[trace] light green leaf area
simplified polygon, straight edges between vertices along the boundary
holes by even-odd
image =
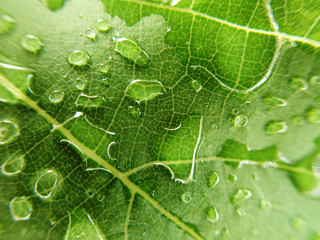
[[[267,239],[320,239],[320,185],[320,80],[320,4],[318,0],[298,1],[155,0],[40,0],[0,0],[0,239]]]

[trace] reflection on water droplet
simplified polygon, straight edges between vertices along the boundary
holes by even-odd
[[[211,188],[215,187],[218,183],[220,179],[219,180],[219,176],[218,173],[214,171],[214,172],[211,173],[208,179],[207,185],[210,189]]]
[[[141,67],[147,67],[149,64],[151,59],[144,49],[143,50],[140,44],[137,40],[133,38],[123,37],[118,37],[120,38],[115,38],[115,47],[114,51],[119,53],[120,55],[133,62],[137,65]]]
[[[132,99],[138,102],[150,100],[158,96],[163,94],[165,90],[163,86],[159,81],[153,80],[134,80],[130,82],[125,91]]]
[[[99,71],[105,74],[107,74],[108,73],[110,69],[108,65],[106,64],[101,64],[99,67]]]
[[[169,26],[168,25],[167,32],[170,32],[172,28]]]
[[[87,27],[85,31],[86,36],[90,39],[95,40],[96,38],[97,33],[94,27]]]
[[[102,97],[96,96],[89,96],[84,94],[80,94],[77,99],[75,104],[77,105],[75,106],[80,106],[85,108],[88,107],[99,107],[103,105],[104,103],[104,99]]]
[[[207,213],[207,220],[212,223],[216,223],[219,219],[219,215],[215,207],[213,206],[212,206],[208,208]]]
[[[266,124],[265,129],[266,134],[270,134],[283,133],[287,131],[288,127],[285,121],[271,121]]]
[[[230,173],[228,177],[228,179],[232,182],[236,182],[238,180],[237,176],[231,173]]]
[[[59,90],[56,90],[54,91],[50,94],[48,98],[50,102],[55,103],[55,104],[60,103],[63,99],[65,95],[65,93],[64,92]]]
[[[293,124],[296,125],[302,125],[304,122],[304,120],[302,116],[295,116],[291,119]]]
[[[23,168],[25,163],[24,158],[23,156],[15,155],[11,157],[10,157],[3,163],[1,167],[1,171],[3,174],[8,176],[13,175],[20,173]]]
[[[309,88],[308,84],[304,79],[300,78],[292,78],[289,83],[290,87],[295,90],[307,90]]]
[[[184,193],[181,197],[181,198],[184,203],[188,203],[192,201],[192,198],[190,194],[188,193]]]
[[[29,92],[33,94],[35,93],[33,92],[31,86],[33,85],[34,79],[34,75],[32,74],[28,74],[26,78],[26,85],[27,87]]]
[[[314,86],[319,85],[320,83],[320,75],[316,75],[312,77],[311,76],[310,83],[313,87]]]
[[[103,19],[99,18],[97,21],[96,27],[98,31],[102,32],[106,32],[110,30],[111,28],[111,24],[107,21]]]
[[[304,221],[299,217],[293,217],[291,220],[291,225],[293,228],[294,229],[297,231],[301,230],[302,226]]]
[[[285,106],[287,105],[287,101],[281,98],[274,96],[267,96],[269,97],[265,97],[263,100],[265,104],[275,106]]]
[[[245,210],[241,208],[237,208],[236,211],[238,215],[242,217],[246,215],[246,211]]]
[[[67,59],[68,63],[75,66],[83,66],[87,65],[90,61],[91,59],[90,55],[86,52],[82,50],[75,50],[71,53],[70,53]]]
[[[15,25],[16,24],[14,19],[11,17],[5,14],[2,14],[0,17],[0,34],[6,34],[10,33],[13,29]]]
[[[192,85],[195,91],[198,92],[202,89],[202,85],[201,85],[200,81],[196,80],[193,80],[192,83]]]
[[[9,209],[12,217],[14,220],[19,221],[29,220],[31,216],[32,210],[32,205],[30,201],[24,197],[14,197],[16,198],[12,199],[9,205]]]
[[[141,113],[138,107],[134,106],[129,106],[129,109],[128,110],[131,115],[135,117],[138,117]]]
[[[48,170],[40,175],[37,180],[34,187],[34,192],[41,198],[42,198],[46,199],[50,197],[56,185],[57,181],[57,175],[55,171],[53,170]]]
[[[232,198],[232,203],[235,204],[236,204],[244,200],[248,199],[252,197],[252,192],[250,190],[246,189],[238,189],[238,190]]]
[[[235,127],[239,127],[239,128],[247,126],[248,122],[248,119],[246,115],[240,114],[241,115],[237,115],[234,120],[234,125]]]
[[[259,205],[262,210],[270,210],[272,208],[272,204],[268,201],[263,199],[263,200],[260,201]]]
[[[85,80],[84,80],[80,78],[76,78],[75,83],[76,88],[80,90],[84,90],[85,86],[86,86],[86,84]]]
[[[4,144],[9,142],[10,141],[15,137],[19,135],[19,130],[17,125],[16,124],[9,120],[0,120],[0,144]]]
[[[21,44],[24,49],[31,52],[36,53],[44,46],[40,39],[32,35],[28,34],[22,38]]]
[[[306,119],[307,119],[309,123],[314,124],[320,124],[320,109],[318,108],[312,108],[308,110],[307,109],[306,115]]]

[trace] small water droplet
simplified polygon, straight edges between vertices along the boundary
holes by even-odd
[[[170,32],[172,28],[169,26],[168,25],[167,32]]]
[[[106,64],[101,64],[99,67],[99,71],[105,74],[109,74],[108,73],[110,69],[110,67]]]
[[[86,86],[86,84],[85,80],[84,80],[80,78],[76,78],[75,83],[76,88],[80,90],[84,90],[85,86]]]
[[[252,197],[252,192],[250,190],[246,189],[238,189],[238,190],[232,198],[232,203],[235,204],[236,204],[244,200],[248,199]]]
[[[93,27],[87,27],[85,31],[86,36],[90,39],[95,40],[96,38],[97,33],[95,28]]]
[[[263,200],[260,201],[259,205],[262,210],[270,210],[272,208],[272,204],[268,201],[263,199]]]
[[[10,33],[13,29],[16,23],[14,19],[11,17],[5,14],[2,14],[0,17],[0,34],[6,34]]]
[[[100,193],[97,197],[97,199],[99,202],[103,202],[105,196],[104,195]]]
[[[21,44],[24,49],[30,52],[36,53],[44,46],[40,39],[32,35],[28,34],[22,38]]]
[[[23,156],[15,155],[11,157],[10,157],[3,163],[1,167],[1,171],[3,174],[8,176],[13,175],[20,173],[23,168],[25,164],[25,162]]]
[[[54,11],[60,8],[64,5],[64,0],[40,0],[41,3],[46,6],[49,10]]]
[[[9,120],[0,120],[0,144],[4,144],[9,142],[14,138],[19,135],[19,129],[17,125],[11,121]]]
[[[96,27],[98,31],[103,32],[108,32],[111,28],[111,24],[107,21],[105,19],[99,18],[97,21]]]
[[[146,67],[149,65],[151,58],[141,46],[139,42],[136,39],[132,38],[124,37],[114,38],[115,42],[115,47],[114,51],[119,53],[120,55],[129,60],[133,62],[137,65],[141,67]]]
[[[96,96],[89,96],[84,94],[80,94],[77,99],[75,104],[77,105],[75,106],[80,106],[85,108],[88,107],[99,107],[104,104],[104,99],[102,97]]]
[[[302,226],[304,222],[300,217],[293,217],[291,220],[291,225],[293,228],[294,229],[297,231],[301,230]]]
[[[142,235],[144,236],[142,237],[144,237],[148,236],[147,235],[146,231],[145,233],[144,231]]]
[[[158,96],[163,94],[165,90],[163,86],[159,81],[153,80],[134,80],[130,82],[125,91],[132,99],[138,102],[150,100]]]
[[[238,180],[237,176],[231,173],[230,173],[228,177],[228,179],[232,182],[236,182]]]
[[[270,134],[283,133],[287,131],[288,127],[285,121],[271,121],[267,123],[265,127],[265,132],[270,135]]]
[[[207,185],[209,188],[213,188],[214,187],[218,184],[220,179],[218,173],[214,171],[214,172],[211,173],[208,179]]]
[[[291,119],[293,124],[296,125],[302,125],[304,122],[304,118],[303,117],[298,115],[299,116],[295,116]]]
[[[181,197],[181,198],[184,203],[188,203],[192,201],[192,198],[190,194],[188,193],[184,193]]]
[[[248,122],[248,119],[246,115],[240,114],[236,116],[234,120],[234,125],[235,127],[239,127],[239,128],[247,126]]]
[[[320,108],[312,108],[308,110],[307,110],[306,114],[306,118],[309,123],[314,124],[320,124]]]
[[[55,104],[60,103],[63,99],[65,95],[65,93],[64,92],[59,90],[56,90],[54,91],[50,94],[48,98],[50,102],[55,103]]]
[[[214,206],[210,206],[207,211],[207,220],[212,223],[216,223],[219,219],[219,215],[215,207]]]
[[[200,81],[196,80],[193,80],[192,83],[192,85],[195,91],[198,92],[202,89],[202,85],[201,85]]]
[[[274,96],[267,96],[269,97],[265,97],[263,100],[265,104],[275,106],[285,106],[287,105],[287,101],[281,98]]]
[[[230,234],[230,230],[227,228],[223,228],[222,231],[222,235],[229,235]]]
[[[25,198],[27,197],[14,197],[16,198],[12,199],[9,205],[9,209],[12,216],[14,220],[18,221],[22,221],[29,220],[31,216],[32,210],[32,205],[28,199]]]
[[[233,115],[238,115],[239,114],[239,110],[237,108],[233,108],[231,112],[232,112]]]
[[[310,81],[310,85],[315,86],[320,84],[320,75],[316,75],[312,77],[311,77]]]
[[[128,110],[131,115],[135,117],[138,117],[141,113],[138,107],[134,106],[129,106],[129,109]]]
[[[75,50],[71,53],[70,53],[67,59],[68,63],[75,66],[83,66],[88,65],[91,59],[90,55],[86,52],[82,50]]]
[[[289,83],[290,87],[295,90],[307,90],[309,88],[308,84],[304,79],[300,78],[292,78]]]
[[[91,198],[92,198],[94,194],[95,194],[93,190],[89,189],[86,191],[86,194]]]
[[[34,192],[41,198],[42,198],[46,199],[50,197],[56,185],[57,181],[57,175],[55,171],[53,170],[48,170],[40,175],[37,180],[34,187]]]
[[[245,210],[241,208],[237,208],[236,211],[239,216],[242,217],[246,215],[246,211]]]
[[[32,87],[31,86],[33,85],[34,79],[34,75],[32,74],[28,74],[26,78],[26,84],[29,92],[33,94],[35,93],[32,91]]]

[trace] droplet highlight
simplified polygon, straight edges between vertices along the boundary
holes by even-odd
[[[57,181],[57,175],[55,171],[53,170],[49,170],[44,173],[40,175],[35,184],[34,191],[40,198],[46,199],[50,197],[56,185]]]
[[[309,87],[308,83],[305,80],[301,78],[292,78],[289,83],[290,87],[293,89],[298,91],[303,90],[307,90]]]
[[[261,200],[259,204],[260,208],[263,210],[270,210],[272,207],[272,205],[269,201],[265,200]]]
[[[214,187],[218,184],[220,179],[218,173],[214,171],[214,172],[211,173],[208,179],[207,185],[209,188],[213,188]]]
[[[164,94],[165,90],[163,86],[159,81],[153,80],[133,80],[127,87],[125,91],[132,99],[138,102],[150,100],[158,96]]]
[[[252,192],[250,190],[246,189],[238,189],[238,190],[232,198],[232,202],[233,204],[237,204],[242,201],[248,199],[252,197]]]
[[[282,107],[287,105],[287,101],[281,98],[274,96],[267,96],[269,97],[265,97],[263,100],[265,104],[273,106],[277,106]]]
[[[184,203],[188,203],[192,201],[192,198],[190,194],[188,193],[184,193],[181,197],[181,198]]]
[[[21,43],[22,47],[26,50],[33,53],[36,53],[41,50],[41,49],[44,45],[43,44],[38,37],[28,34],[22,38]]]
[[[212,206],[208,208],[207,213],[207,220],[212,223],[216,223],[219,219],[219,215],[218,212],[214,206]]]
[[[75,87],[79,90],[84,90],[86,86],[86,81],[80,78],[76,78],[75,83]]]
[[[4,144],[9,142],[17,136],[19,135],[19,129],[17,125],[13,122],[9,120],[0,120],[0,144]]]
[[[5,14],[2,14],[0,17],[0,34],[7,34],[11,32],[15,26],[16,24],[15,20],[11,17]]]
[[[11,175],[15,175],[21,172],[25,164],[24,158],[23,156],[15,155],[11,157],[10,157],[2,164],[1,168],[1,172],[5,175],[9,176]]]
[[[238,180],[237,176],[233,174],[229,174],[228,179],[232,182],[236,182]]]
[[[108,32],[111,28],[111,24],[107,21],[104,19],[99,18],[97,21],[96,27],[98,31],[103,32]]]
[[[56,104],[61,102],[64,98],[65,94],[64,92],[59,90],[56,90],[54,91],[50,94],[48,98],[50,102]]]
[[[31,216],[32,210],[32,205],[30,201],[25,197],[14,197],[16,198],[12,199],[9,205],[9,208],[12,218],[17,221],[22,221],[29,220]]]
[[[265,129],[266,134],[270,135],[272,134],[283,133],[287,131],[288,127],[286,122],[284,121],[271,121],[266,124]]]
[[[104,99],[102,97],[96,96],[89,96],[84,94],[80,94],[77,99],[75,104],[77,105],[75,106],[80,106],[86,108],[95,107],[99,107],[103,105],[104,103]]]
[[[106,64],[101,64],[99,67],[99,71],[105,74],[109,74],[108,73],[110,69],[110,67]]]
[[[240,114],[241,115],[237,115],[234,120],[234,126],[240,128],[247,126],[248,122],[248,117],[246,115]]]
[[[72,65],[81,67],[89,64],[89,63],[91,59],[90,55],[85,51],[81,50],[75,50],[71,53],[70,53],[67,59],[68,63]]]

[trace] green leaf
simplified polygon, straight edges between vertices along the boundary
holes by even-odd
[[[130,0],[40,0],[0,0],[0,211],[0,239],[309,239],[319,239],[320,154],[320,83],[320,34],[319,1],[284,1]]]

